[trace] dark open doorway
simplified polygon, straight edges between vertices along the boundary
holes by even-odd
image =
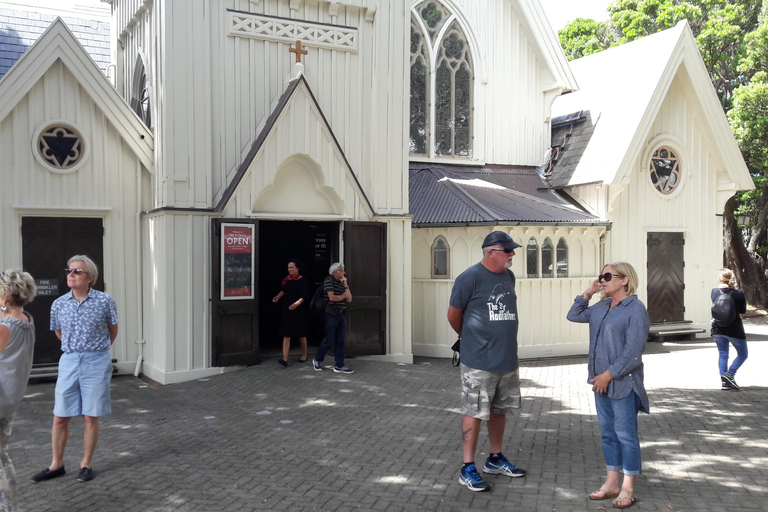
[[[287,265],[289,260],[297,258],[304,264],[301,273],[309,281],[309,294],[305,301],[307,306],[317,286],[321,285],[331,263],[338,261],[339,249],[338,237],[340,225],[336,222],[280,221],[259,221],[259,263],[258,272],[260,285],[258,289],[260,350],[263,356],[277,356],[282,351],[282,338],[279,333],[280,317],[282,310],[282,304],[273,304],[272,299],[280,290],[281,281],[287,274]],[[306,307],[310,329],[308,340],[310,346],[318,346],[323,336],[321,320],[312,316]],[[291,350],[293,354],[299,352],[299,340],[292,340]]]

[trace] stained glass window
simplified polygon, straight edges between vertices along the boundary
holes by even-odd
[[[549,278],[553,277],[554,273],[553,264],[553,248],[550,240],[547,236],[544,241],[541,248],[542,273],[542,277]]]
[[[650,165],[650,179],[655,188],[661,193],[666,195],[671,193],[676,189],[680,182],[682,175],[680,169],[679,160],[675,152],[670,148],[666,146],[661,146],[652,154]]]
[[[426,43],[419,27],[412,20],[411,29],[411,40],[410,83],[411,87],[410,104],[410,153],[415,154],[427,154],[427,121],[429,114],[429,61]]]
[[[526,249],[527,270],[527,274],[529,278],[535,278],[539,277],[538,272],[538,244],[534,238],[530,238],[527,244]]]
[[[438,2],[434,0],[427,0],[415,7],[411,27],[411,56],[410,153],[431,156],[472,157],[472,126],[473,66],[467,39],[454,15]]]

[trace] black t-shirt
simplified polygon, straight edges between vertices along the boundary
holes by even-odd
[[[344,294],[346,287],[340,280],[336,280],[333,276],[328,276],[323,283],[323,290],[328,298],[328,292],[332,292],[335,295],[340,295]],[[336,302],[332,302],[329,297],[325,312],[335,315],[340,313],[344,313],[346,309],[346,300]]]

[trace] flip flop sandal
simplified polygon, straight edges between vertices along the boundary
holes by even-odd
[[[634,505],[637,501],[637,497],[634,493],[630,493],[625,491],[621,491],[618,496],[616,500],[612,504],[613,508],[621,509],[625,509],[630,507]],[[617,505],[617,501],[622,502],[625,500],[629,500],[629,503],[625,505]]]
[[[618,492],[612,492],[607,488],[605,486],[601,486],[600,488],[592,493],[588,496],[590,500],[604,500],[617,498],[621,494]],[[603,492],[603,495],[599,497],[594,497],[593,495],[600,492]]]

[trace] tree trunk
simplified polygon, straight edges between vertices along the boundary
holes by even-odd
[[[737,224],[734,212],[737,205],[737,199],[735,195],[726,202],[723,215],[725,232],[726,258],[727,265],[735,274],[741,290],[744,292],[748,303],[755,306],[768,307],[768,279],[766,278],[764,261],[757,253],[748,251],[744,244],[741,231]]]

